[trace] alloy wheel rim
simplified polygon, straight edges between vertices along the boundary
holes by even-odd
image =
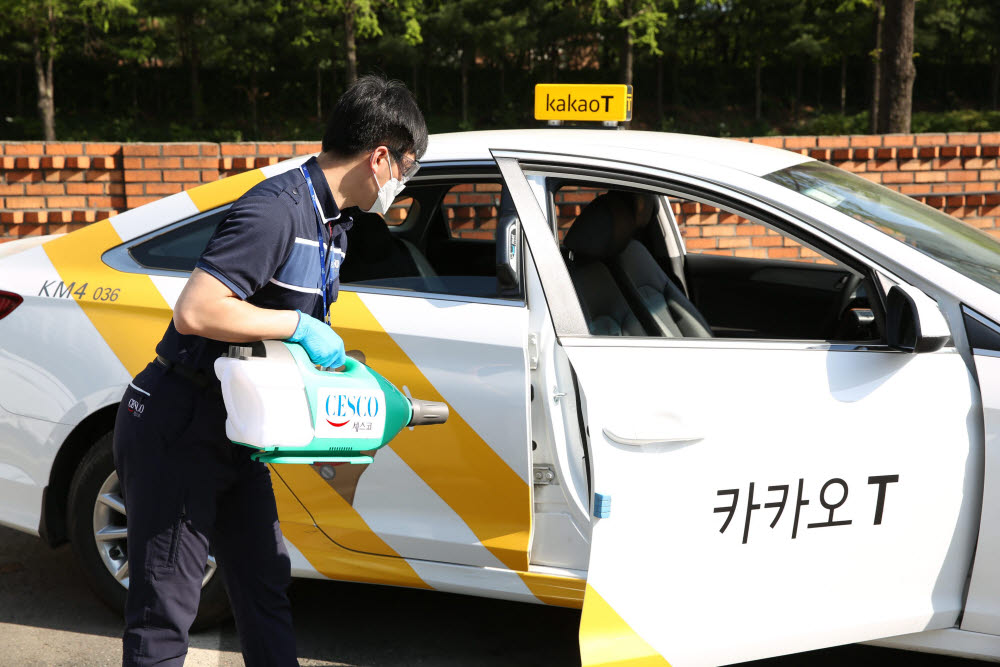
[[[93,533],[96,547],[103,563],[109,572],[123,587],[128,588],[130,579],[127,553],[126,510],[117,473],[112,471],[101,486],[95,499],[93,514]],[[202,580],[202,588],[211,580],[217,569],[216,558],[210,554],[206,563],[205,573]]]

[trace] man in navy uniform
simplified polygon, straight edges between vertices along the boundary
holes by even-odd
[[[402,83],[368,75],[358,80],[338,101],[327,127],[319,156],[257,185],[235,202],[211,239],[176,304],[172,321],[156,349],[156,358],[130,383],[118,413],[114,435],[114,457],[127,508],[129,582],[123,650],[123,665],[182,665],[187,651],[189,628],[196,615],[210,543],[223,573],[247,665],[298,665],[287,590],[291,564],[281,535],[268,467],[250,459],[251,449],[232,444],[225,436],[226,413],[212,363],[233,344],[273,339],[300,342],[316,365],[337,367],[344,362],[344,344],[330,326],[329,305],[337,298],[340,266],[347,251],[346,234],[353,222],[342,210],[353,206],[383,215],[416,170],[427,145],[426,125],[413,97]],[[131,399],[143,404],[143,410],[127,410]]]

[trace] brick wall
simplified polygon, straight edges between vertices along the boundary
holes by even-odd
[[[65,232],[172,193],[239,172],[320,150],[317,142],[246,143],[47,143],[13,142],[0,145],[0,241],[34,235]],[[741,139],[804,153],[900,191],[1000,237],[1000,132],[951,134],[772,137]],[[695,202],[675,202],[675,209],[685,226],[685,234],[694,251],[751,256],[808,257],[807,249],[789,250],[754,225]],[[473,238],[492,238],[498,202],[497,192],[471,190],[451,193],[448,203],[454,233]],[[560,221],[565,225],[575,217],[594,193],[565,191],[556,199]],[[389,220],[399,219],[405,207],[396,207]]]

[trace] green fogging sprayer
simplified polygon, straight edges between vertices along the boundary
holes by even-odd
[[[320,368],[313,364],[305,350],[298,344],[279,341],[264,341],[250,346],[230,346],[229,354],[216,359],[214,368],[220,381],[227,414],[226,435],[235,443],[256,449],[251,458],[268,463],[340,463],[365,464],[373,462],[372,456],[361,453],[378,449],[390,442],[404,427],[445,423],[449,413],[447,404],[410,398],[361,361],[349,357],[340,369]]]

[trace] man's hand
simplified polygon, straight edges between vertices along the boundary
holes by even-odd
[[[295,311],[260,308],[242,300],[226,285],[207,272],[196,268],[179,296],[173,312],[173,319],[176,330],[183,335],[197,335],[226,342],[241,343],[262,340],[284,340],[293,334],[298,323],[298,316]]]
[[[286,340],[301,344],[313,362],[325,368],[330,367],[336,368],[343,365],[346,357],[344,344],[341,338],[326,324],[309,315],[297,311],[299,318],[299,323],[292,335]]]

